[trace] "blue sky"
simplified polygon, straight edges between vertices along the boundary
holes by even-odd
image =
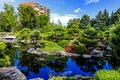
[[[36,2],[40,4],[49,8],[50,10],[50,17],[52,22],[53,20],[56,24],[59,18],[61,22],[63,25],[67,25],[65,24],[67,23],[69,19],[77,18],[81,18],[81,16],[85,15],[83,14],[88,14],[89,16],[93,18],[97,14],[99,10],[102,10],[107,9],[110,14],[112,11],[116,11],[116,9],[120,8],[120,0],[0,0],[0,10],[3,10],[3,4],[5,3],[12,4],[15,8],[17,10],[18,5],[24,2]]]

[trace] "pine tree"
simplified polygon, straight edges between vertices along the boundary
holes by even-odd
[[[90,23],[90,17],[89,16],[85,14],[86,15],[83,15],[80,21],[80,25],[79,28],[81,29],[85,29],[91,26]]]

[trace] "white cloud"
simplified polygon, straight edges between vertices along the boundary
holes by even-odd
[[[59,20],[60,20],[62,24],[62,25],[66,26],[68,21],[71,19],[78,18],[78,17],[79,16],[70,14],[60,15],[56,13],[54,13],[50,15],[50,19],[51,17],[50,21],[56,23],[57,25],[58,21]]]
[[[86,0],[86,4],[84,5],[87,5],[91,3],[98,3],[100,1],[98,0]]]
[[[0,0],[3,2],[15,2],[15,0]]]
[[[78,7],[77,9],[73,11],[76,13],[77,13],[81,11],[80,7],[79,9]]]

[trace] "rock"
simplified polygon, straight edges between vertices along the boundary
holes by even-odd
[[[91,58],[91,55],[85,54],[83,54],[82,57],[85,58]]]
[[[95,49],[89,54],[93,57],[103,57],[103,52]]]
[[[13,67],[2,67],[4,68],[0,68],[0,80],[26,80],[26,76],[25,78],[24,74],[21,73],[17,68]]]

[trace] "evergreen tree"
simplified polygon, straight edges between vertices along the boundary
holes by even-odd
[[[115,24],[115,19],[114,12],[111,13],[110,21],[110,25]]]
[[[114,56],[120,59],[120,52],[119,54],[120,50],[120,23],[118,24],[117,24],[113,27],[113,31],[111,33],[111,41],[113,50]]]
[[[108,26],[109,24],[109,20],[110,20],[108,11],[105,9],[103,13],[104,22],[104,26]]]
[[[103,13],[101,12],[103,11],[99,11],[95,19],[94,27],[99,30],[101,30],[103,31],[107,28],[105,27],[109,25],[109,14],[106,9],[105,9]]]
[[[79,28],[81,29],[85,29],[89,27],[90,27],[90,17],[89,16],[85,14],[86,15],[83,15],[80,21],[80,25]]]
[[[112,23],[116,23],[120,22],[120,7],[114,14],[114,18],[113,16],[114,22]]]
[[[75,19],[70,19],[67,24],[67,28],[70,28],[74,26],[74,25],[78,27],[79,27],[80,23],[80,19],[79,19],[73,18]]]

